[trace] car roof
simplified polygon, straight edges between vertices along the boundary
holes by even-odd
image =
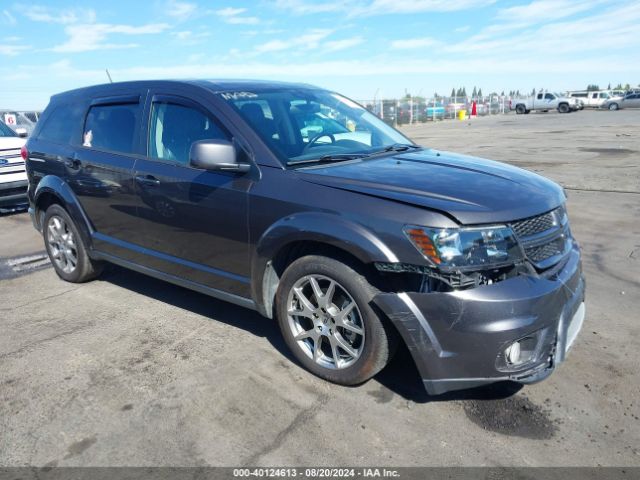
[[[147,80],[109,83],[80,88],[60,93],[52,96],[52,100],[67,97],[89,97],[103,95],[108,95],[132,89],[160,88],[164,86],[193,86],[209,90],[215,93],[243,90],[248,90],[259,91],[274,89],[321,89],[309,84],[285,82],[266,80],[220,79],[222,80]]]

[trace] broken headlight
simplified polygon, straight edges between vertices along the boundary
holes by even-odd
[[[433,266],[445,271],[458,270],[477,270],[512,265],[523,258],[521,249],[511,228],[502,225],[496,226],[453,229],[441,229],[411,226],[405,227],[404,232],[413,244]]]

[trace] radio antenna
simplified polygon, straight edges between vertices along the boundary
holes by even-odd
[[[108,70],[109,69],[105,69],[107,75],[110,83],[113,83],[112,77],[111,76]]]

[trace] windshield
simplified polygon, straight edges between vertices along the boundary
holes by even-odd
[[[319,90],[303,89],[283,89],[249,92],[226,92],[220,94],[223,99],[230,103],[268,145],[284,164],[308,163],[340,157],[345,158],[349,156],[365,156],[399,144],[406,145],[414,145],[411,141],[356,103],[335,93]]]
[[[2,122],[0,120],[0,137],[16,137],[17,135],[16,133]]]

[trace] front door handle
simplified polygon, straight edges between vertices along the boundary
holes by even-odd
[[[135,176],[135,179],[138,183],[149,186],[156,186],[160,184],[160,182],[158,179],[151,175],[137,175],[139,176]]]

